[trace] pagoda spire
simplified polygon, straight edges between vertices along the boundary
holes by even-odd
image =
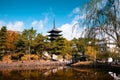
[[[55,28],[55,19],[54,17],[53,24],[53,28]]]
[[[51,38],[50,39],[51,42],[55,40],[57,37],[62,36],[60,33],[63,31],[57,29],[56,27],[55,29],[55,18],[53,21],[53,29],[47,32],[51,34],[47,35]]]

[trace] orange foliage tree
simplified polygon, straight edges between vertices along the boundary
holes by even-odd
[[[13,31],[8,30],[7,33],[7,37],[6,46],[7,50],[11,50],[10,51],[15,49],[15,47],[14,43],[17,37],[18,33],[19,32]]]
[[[97,52],[94,48],[95,47],[89,46],[87,48],[86,55],[88,58],[89,59],[95,61],[96,60],[96,56]]]

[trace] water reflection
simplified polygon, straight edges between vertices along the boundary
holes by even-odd
[[[114,79],[115,80],[120,80],[120,74],[112,72],[108,72]]]
[[[112,80],[114,79],[110,74],[109,76],[108,72],[99,70],[85,69],[72,68],[68,67],[54,67],[50,68],[46,67],[46,68],[39,69],[27,70],[6,70],[0,71],[0,80]]]

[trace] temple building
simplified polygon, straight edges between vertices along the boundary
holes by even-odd
[[[60,33],[63,31],[57,29],[55,26],[55,21],[54,19],[53,25],[53,29],[47,32],[50,34],[48,35],[51,42],[55,40],[57,37],[62,36]]]

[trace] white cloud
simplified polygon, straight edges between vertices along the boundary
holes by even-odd
[[[21,21],[11,22],[5,23],[4,21],[0,21],[0,29],[2,26],[6,26],[8,30],[19,31],[23,31],[24,27],[24,23]]]
[[[63,25],[58,29],[62,30],[63,37],[67,38],[69,40],[73,39],[72,38],[72,26],[69,24],[65,24]]]
[[[64,37],[69,40],[73,39],[74,38],[79,38],[81,34],[79,31],[81,31],[79,27],[78,22],[76,19],[72,19],[74,20],[70,23],[63,24],[59,29],[62,30],[63,37]]]
[[[63,37],[69,40],[70,40],[74,38],[79,38],[81,34],[80,31],[81,31],[78,27],[78,25],[72,24],[67,24],[69,23],[63,25],[58,29],[62,30]],[[74,28],[74,26],[75,26],[75,27]]]
[[[4,21],[0,21],[0,28],[5,25]]]
[[[83,37],[81,35],[84,29],[83,30],[82,24],[83,18],[84,20],[86,15],[82,13],[84,13],[85,12],[80,12],[80,8],[76,7],[77,8],[73,9],[72,13],[69,15],[74,17],[72,21],[69,23],[63,24],[59,29],[63,31],[63,33],[62,31],[63,37],[68,38],[66,39],[70,40],[74,38],[76,38]]]
[[[23,31],[24,27],[24,23],[21,21],[17,21],[13,23],[11,22],[10,22],[6,25],[8,30],[19,31]]]
[[[36,26],[38,23],[38,21],[33,21],[31,25],[32,26]]]
[[[77,8],[73,9],[72,13],[74,14],[78,13],[76,14],[80,13],[80,8],[79,7],[75,7]]]
[[[38,29],[41,30],[42,30],[44,26],[48,21],[48,17],[46,15],[45,18],[43,20],[39,20],[38,22],[38,20],[34,20],[31,24],[31,26],[37,29],[38,31]]]

